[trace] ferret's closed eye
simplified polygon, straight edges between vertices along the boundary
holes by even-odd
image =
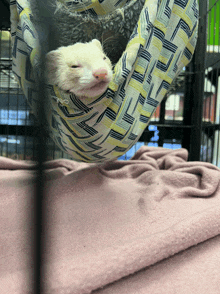
[[[76,65],[71,65],[71,68],[78,68],[80,66]]]

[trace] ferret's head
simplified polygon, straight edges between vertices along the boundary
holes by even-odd
[[[101,43],[95,39],[88,43],[77,43],[73,45],[58,48],[57,50],[51,51],[46,55],[46,78],[50,84],[57,85],[62,89],[73,93],[78,96],[94,97],[103,94],[107,88],[109,83],[111,80],[113,75],[111,62],[104,52]]]

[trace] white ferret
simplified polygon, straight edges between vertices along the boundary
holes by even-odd
[[[78,96],[89,97],[94,97],[103,94],[106,90],[113,76],[112,69],[112,65],[110,59],[105,54],[101,44],[96,38],[90,42],[86,43],[76,43],[76,44],[64,47],[60,47],[57,49],[49,52],[46,56],[46,78],[49,84],[56,85],[64,91],[71,92]]]

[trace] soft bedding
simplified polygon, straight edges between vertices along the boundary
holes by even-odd
[[[210,293],[219,294],[220,265],[220,170],[212,164],[200,162],[188,162],[186,149],[173,150],[143,146],[139,149],[130,161],[113,161],[100,165],[76,162],[62,159],[46,162],[45,167],[46,196],[45,201],[47,245],[44,258],[44,281],[47,294],[81,294],[86,293],[113,294],[183,294],[187,293],[200,294]],[[34,227],[30,222],[33,209],[32,200],[34,188],[35,163],[26,161],[17,161],[0,157],[0,294],[31,294],[31,270],[33,263],[31,256],[31,239]]]

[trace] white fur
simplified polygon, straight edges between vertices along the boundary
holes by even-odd
[[[100,95],[105,92],[113,75],[111,62],[103,51],[101,43],[95,39],[87,43],[77,43],[73,45],[58,48],[57,50],[50,51],[46,56],[46,78],[49,83],[55,85],[66,91],[69,91],[78,96],[93,97]],[[77,68],[72,68],[73,64],[75,66],[80,66]]]

